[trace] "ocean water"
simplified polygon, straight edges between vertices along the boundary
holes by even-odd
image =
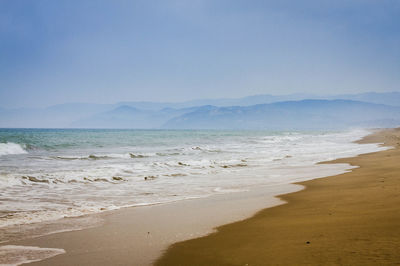
[[[162,203],[193,198],[205,197],[215,194],[249,190],[262,185],[270,186],[334,174],[351,168],[347,166],[339,168],[327,165],[317,165],[318,162],[376,151],[384,149],[376,144],[357,144],[352,142],[370,133],[365,130],[355,130],[339,132],[279,132],[257,131],[188,131],[144,130],[32,129],[0,129],[0,229],[17,225],[51,221],[66,217],[73,217],[131,206],[137,206]]]

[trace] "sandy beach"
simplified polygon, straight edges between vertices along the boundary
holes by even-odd
[[[5,245],[28,246],[47,248],[64,249],[66,253],[36,262],[30,263],[30,265],[152,265],[157,258],[172,244],[181,241],[207,235],[213,232],[213,228],[250,217],[263,208],[279,205],[285,203],[279,199],[274,197],[279,191],[283,193],[301,190],[302,186],[290,184],[269,186],[246,192],[230,193],[199,199],[180,201],[167,204],[128,208],[88,216],[97,220],[95,227],[46,235],[39,237],[3,243]],[[72,224],[75,219],[70,219]]]
[[[307,189],[295,193],[283,195],[279,198],[289,203],[284,205],[263,210],[250,219],[219,227],[218,232],[205,237],[175,244],[158,260],[157,265],[398,265],[400,261],[400,208],[400,129],[380,131],[364,138],[360,143],[379,142],[396,148],[394,149],[333,161],[328,163],[349,163],[360,167],[349,173],[300,183]]]
[[[0,0],[0,266],[90,266],[139,265],[203,266],[236,265],[400,265],[400,0],[364,1],[194,1],[88,0],[30,1]]]
[[[337,160],[323,165],[329,170],[347,163],[361,167],[344,174],[295,184],[285,184],[261,187],[247,192],[230,193],[199,199],[188,200],[159,205],[122,209],[95,215],[101,221],[101,225],[89,229],[52,234],[39,237],[6,243],[7,245],[30,246],[45,248],[64,249],[65,253],[30,264],[31,265],[150,265],[155,262],[159,265],[198,265],[335,264],[395,264],[400,261],[399,253],[400,231],[397,227],[400,221],[398,210],[400,202],[400,181],[395,178],[399,175],[399,153],[400,130],[385,130],[366,137],[360,143],[384,143],[397,148],[390,150]],[[285,194],[277,198],[273,196],[278,194]],[[166,249],[168,251],[160,258]]]

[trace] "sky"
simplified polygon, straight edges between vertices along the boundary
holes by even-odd
[[[0,0],[0,107],[40,107],[69,102],[114,103],[120,101],[180,101],[203,98],[228,98],[259,94],[280,94],[303,93],[334,94],[368,92],[400,91],[400,0],[304,0],[300,1],[236,0],[165,0],[161,1],[109,0],[18,0]]]

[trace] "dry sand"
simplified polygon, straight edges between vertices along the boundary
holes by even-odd
[[[329,163],[340,163],[344,162],[360,166],[352,172],[326,178],[302,182],[306,189],[299,192],[283,195],[279,197],[289,203],[287,204],[265,209],[249,219],[219,227],[217,232],[205,237],[177,243],[170,247],[164,256],[158,260],[157,265],[354,265],[400,265],[400,129],[393,129],[378,132],[363,139],[361,143],[378,142],[395,147],[395,149],[362,155],[356,157],[337,160]]]

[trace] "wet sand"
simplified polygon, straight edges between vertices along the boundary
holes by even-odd
[[[289,191],[296,191],[302,189],[300,185],[286,184],[264,187],[247,192],[241,192],[218,195],[206,198],[181,201],[165,204],[149,206],[128,208],[103,213],[95,216],[103,221],[101,225],[83,230],[58,233],[17,241],[2,243],[6,245],[29,246],[44,248],[51,248],[64,249],[66,253],[28,264],[32,265],[142,265],[150,265],[173,243],[206,235],[212,233],[215,227],[247,218],[253,215],[258,211],[266,207],[278,205],[285,203],[273,196],[278,192],[285,193]]]
[[[157,261],[156,265],[400,265],[400,129],[391,129],[378,132],[364,138],[360,143],[376,142],[395,147],[394,149],[362,155],[356,157],[336,160],[328,163],[349,163],[360,167],[349,173],[299,183],[306,186],[305,190],[280,196],[287,204],[262,210],[250,219],[218,227],[217,232],[204,237],[177,243],[171,246],[163,256]]]

